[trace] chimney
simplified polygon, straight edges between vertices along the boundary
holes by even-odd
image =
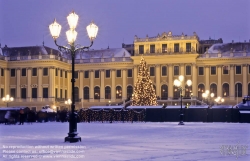
[[[246,43],[246,40],[243,41]]]
[[[232,40],[232,43],[234,43],[234,40]]]

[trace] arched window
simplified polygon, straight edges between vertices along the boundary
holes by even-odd
[[[213,83],[213,84],[210,85],[210,93],[214,93],[214,97],[217,97],[217,85]]]
[[[133,97],[132,96],[133,92],[133,87],[129,85],[128,87],[127,85],[127,98]]]
[[[161,86],[161,99],[163,100],[167,100],[168,98],[168,86],[164,84],[164,85]]]
[[[242,84],[240,83],[236,83],[235,86],[235,97],[242,97]]]
[[[79,102],[79,88],[78,87],[74,87],[74,91],[75,101],[78,102]]]
[[[108,86],[106,86],[105,89],[105,99],[111,99],[111,88]]]
[[[84,87],[83,91],[84,99],[89,99],[89,87]]]
[[[199,84],[198,87],[198,99],[200,100],[204,99],[202,97],[202,92],[203,94],[205,92],[205,88],[204,84]]]
[[[223,92],[223,97],[228,97],[229,95],[229,84],[228,83],[224,83],[222,87],[223,89],[222,88]]]
[[[100,99],[100,87],[96,86],[95,88],[94,86],[94,99]]]
[[[117,86],[116,89],[116,99],[121,99],[122,97],[122,90],[121,86]]]
[[[174,97],[173,95],[174,99],[176,99],[180,98],[180,90],[179,92],[178,87],[174,86],[173,89]]]
[[[192,84],[191,86],[185,85],[185,93],[184,97],[189,98],[191,98],[192,88]]]

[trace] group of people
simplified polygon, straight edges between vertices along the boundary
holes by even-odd
[[[17,115],[17,111],[7,111],[4,117],[5,119],[5,125],[10,124],[15,124],[17,121],[19,116],[19,125],[23,125],[25,120],[25,113],[23,109],[20,109],[18,114]]]

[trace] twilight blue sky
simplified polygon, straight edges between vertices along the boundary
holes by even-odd
[[[148,33],[148,37],[155,36],[159,33],[171,31],[175,35],[179,35],[182,33],[190,35],[195,31],[201,39],[207,39],[210,37],[214,39],[223,38],[224,42],[239,41],[243,42],[245,40],[249,41],[250,37],[250,0],[0,0],[0,42],[3,47],[6,43],[9,47],[24,46],[29,46],[42,45],[43,38],[46,46],[56,48],[50,35],[48,27],[53,21],[54,17],[62,26],[62,31],[58,41],[62,46],[67,44],[65,33],[68,28],[66,17],[73,9],[79,16],[79,21],[77,29],[78,35],[77,43],[88,46],[89,42],[86,31],[86,26],[93,20],[99,27],[99,34],[92,48],[96,49],[107,48],[108,44],[112,48],[121,47],[121,43],[133,43],[134,35],[144,38]]]

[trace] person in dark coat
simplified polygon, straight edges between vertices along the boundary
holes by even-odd
[[[22,109],[20,109],[19,114],[20,121],[19,125],[23,125],[24,123],[24,118],[25,120],[24,116],[25,118],[24,110]]]

